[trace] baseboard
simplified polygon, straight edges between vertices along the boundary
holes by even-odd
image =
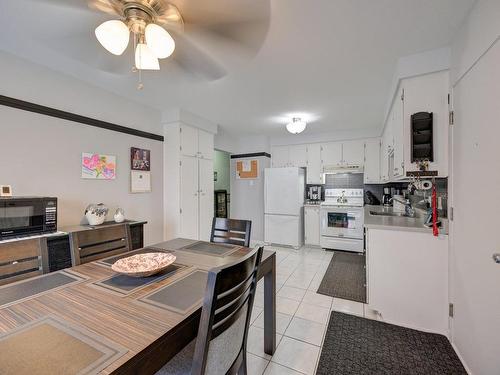
[[[467,365],[463,357],[455,344],[450,340],[450,342],[453,348],[459,359],[464,367],[466,371],[469,375],[472,375],[472,372]]]

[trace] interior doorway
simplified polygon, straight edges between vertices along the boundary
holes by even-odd
[[[214,150],[214,217],[230,218],[230,153],[218,150]]]

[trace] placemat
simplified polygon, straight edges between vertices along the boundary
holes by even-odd
[[[46,317],[28,324],[0,336],[0,352],[1,374],[6,375],[31,375],[76,374],[80,375],[87,374],[96,374],[126,353],[125,349],[119,345],[101,336],[53,317]]]
[[[241,248],[242,247],[237,245],[221,244],[211,243],[200,241],[195,243],[182,247],[181,251],[187,251],[209,255],[213,256],[224,257],[232,253]]]

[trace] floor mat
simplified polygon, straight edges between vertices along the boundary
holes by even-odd
[[[318,289],[318,293],[334,297],[365,303],[366,301],[366,273],[365,264],[366,260],[365,255],[357,253],[340,251],[335,250],[332,259]]]
[[[402,375],[456,375],[467,374],[459,359],[448,340],[445,336],[423,332],[386,323],[337,312],[332,312],[316,374],[321,375]]]

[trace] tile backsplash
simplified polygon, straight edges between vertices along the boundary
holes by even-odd
[[[336,188],[340,189],[345,188],[364,188],[363,177],[363,173],[342,173],[340,174],[326,174],[325,188]]]

